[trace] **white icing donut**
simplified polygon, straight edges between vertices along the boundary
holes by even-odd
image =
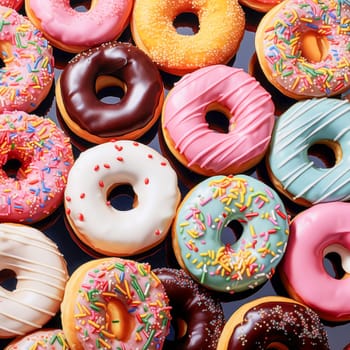
[[[107,255],[129,256],[144,252],[155,246],[165,238],[175,215],[176,209],[180,199],[180,194],[177,184],[177,175],[163,156],[148,146],[132,141],[118,141],[97,145],[81,153],[72,167],[68,177],[65,195],[66,216],[74,232],[83,243],[98,252]],[[108,196],[112,189],[120,185],[131,185],[135,194],[134,206],[129,210],[119,210],[113,207],[108,201]]]
[[[23,335],[40,328],[52,318],[58,312],[63,295],[65,286],[68,276],[66,264],[55,243],[37,229],[25,225],[4,223],[0,227],[0,271],[9,270],[14,272],[17,280],[16,290],[10,291],[0,286],[0,338],[10,338],[19,335]]]

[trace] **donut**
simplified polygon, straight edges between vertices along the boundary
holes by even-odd
[[[344,201],[350,199],[350,181],[348,176],[350,151],[350,132],[346,126],[350,121],[350,101],[331,98],[321,98],[300,101],[294,104],[278,118],[273,132],[269,151],[266,159],[269,177],[278,191],[296,203],[307,207],[321,202]],[[309,156],[310,150],[324,145],[325,149],[319,153],[325,158],[325,163],[334,156],[335,161],[324,167]]]
[[[35,110],[45,98],[48,94],[53,83],[54,75],[54,59],[52,53],[52,48],[39,30],[33,26],[29,20],[12,9],[4,6],[0,6],[0,22],[4,24],[0,26],[0,39],[2,47],[0,57],[3,63],[0,72],[0,114],[5,111],[16,110],[31,112]]]
[[[268,148],[274,124],[274,105],[270,96],[255,79],[241,69],[223,65],[215,65],[202,68],[192,73],[185,75],[169,92],[165,100],[162,113],[162,131],[168,148],[181,163],[195,172],[206,176],[221,175],[227,175],[246,171],[258,163],[263,157]],[[223,114],[228,120],[228,130],[223,132],[212,129],[206,119],[206,114],[211,111],[217,111]]]
[[[329,0],[286,0],[271,9],[262,19],[257,28],[255,39],[255,46],[258,59],[266,78],[279,90],[285,95],[298,100],[313,97],[323,97],[337,95],[349,89],[350,83],[350,53],[348,49],[348,23],[350,15],[350,8],[348,3]]]
[[[69,350],[70,348],[67,342],[62,330],[58,329],[43,329],[18,338],[12,341],[4,350],[23,350],[27,349],[32,350]]]
[[[163,285],[151,269],[150,265],[120,258],[112,257],[101,259],[95,259],[83,264],[74,271],[68,281],[61,307],[61,318],[64,332],[71,348],[78,350],[83,349],[141,349],[161,349],[165,338],[169,332],[170,322],[170,307]]]
[[[239,0],[239,3],[244,6],[260,13],[265,13],[277,5],[281,3],[282,0]]]
[[[159,244],[166,236],[173,220],[180,197],[176,174],[166,159],[155,150],[150,147],[134,141],[124,140],[113,142],[109,142],[92,147],[81,153],[70,170],[68,177],[64,200],[67,220],[79,239],[91,248],[102,254],[115,256],[130,256],[144,252]],[[113,207],[108,194],[121,185],[130,185],[135,194],[132,208],[123,210]]]
[[[129,19],[132,9],[133,1],[125,0],[92,0],[90,6],[86,12],[77,11],[71,4],[72,1],[66,0],[58,2],[55,0],[25,0],[25,10],[27,15],[34,25],[42,31],[51,43],[55,47],[66,52],[77,53],[107,41],[117,40],[129,23]]]
[[[347,298],[350,287],[349,273],[350,269],[348,262],[350,245],[350,223],[348,216],[350,204],[341,202],[331,202],[318,204],[308,208],[295,216],[291,223],[289,245],[285,255],[278,268],[278,272],[287,291],[290,296],[310,307],[319,314],[322,319],[339,322],[350,320],[350,309],[348,305]],[[324,258],[331,253],[336,253],[341,259],[341,263],[344,274],[338,278],[330,275],[324,267]]]
[[[162,283],[168,296],[171,307],[172,324],[174,325],[176,336],[173,341],[166,339],[164,345],[164,349],[174,349],[199,350],[203,349],[210,350],[215,350],[221,333],[225,324],[225,319],[223,310],[220,301],[216,299],[204,288],[198,284],[182,269],[166,268],[165,267],[152,269]]]
[[[133,39],[136,45],[144,51],[153,60],[160,70],[180,76],[205,66],[216,64],[224,64],[229,62],[237,52],[244,33],[245,15],[237,0],[189,0],[173,1],[135,0],[130,25]],[[194,35],[183,35],[177,32],[174,23],[175,18],[184,13],[191,13],[199,20],[199,31]]]
[[[59,310],[66,282],[68,278],[66,263],[56,244],[40,231],[27,225],[7,223],[0,223],[0,271],[12,271],[15,275],[17,282],[16,287],[12,292],[0,286],[0,338],[10,338],[23,335],[39,329],[51,319]]]
[[[154,125],[160,115],[164,97],[164,87],[159,71],[146,54],[136,47],[127,43],[109,42],[76,55],[67,65],[60,76],[56,85],[56,100],[59,112],[69,128],[80,137],[93,143],[102,143],[114,139],[136,139],[140,137]],[[97,93],[104,88],[120,86],[125,94],[118,103],[107,104],[98,98]]]
[[[0,0],[0,6],[2,6],[14,9],[18,11],[19,10],[20,10],[23,4],[23,0]]]
[[[224,350],[233,349],[237,350],[246,349],[254,349],[258,350],[269,349],[291,349],[295,350],[308,349],[326,350],[330,349],[328,342],[328,337],[326,331],[317,314],[308,307],[289,298],[277,296],[266,296],[253,300],[242,305],[230,316],[220,337],[219,344],[216,350]]]
[[[176,257],[181,267],[185,269],[194,279],[206,287],[219,292],[235,293],[253,289],[271,278],[285,251],[288,239],[289,224],[283,203],[273,189],[256,179],[246,175],[225,176],[219,175],[205,179],[188,192],[178,208],[172,229],[173,246]],[[224,244],[222,240],[223,231],[229,224],[235,222],[242,226],[243,232],[236,242]]]
[[[74,161],[71,146],[68,139],[52,120],[21,112],[14,112],[0,114],[0,222],[34,223],[51,215],[63,202],[63,193],[66,185],[68,173]]]

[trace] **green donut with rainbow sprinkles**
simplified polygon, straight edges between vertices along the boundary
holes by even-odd
[[[278,264],[283,256],[288,242],[289,226],[289,219],[283,203],[275,191],[262,182],[252,177],[244,175],[224,176],[219,175],[208,178],[197,185],[188,193],[179,206],[173,228],[173,243],[179,264],[197,281],[206,287],[219,292],[235,293],[253,289],[262,284],[272,277]],[[243,229],[241,236],[233,243],[223,243],[223,230],[233,221],[239,222]]]

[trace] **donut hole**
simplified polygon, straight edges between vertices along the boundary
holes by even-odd
[[[116,186],[115,186],[109,193],[107,197],[107,201],[109,205],[110,205],[114,208],[121,211],[127,211],[132,209],[136,206],[137,202],[137,197],[134,191],[132,186],[128,184],[120,184]]]
[[[16,289],[17,285],[17,280],[15,272],[9,269],[4,269],[0,271],[0,286],[5,289],[9,291],[13,291]]]
[[[182,318],[177,316],[173,318],[170,325],[170,329],[169,333],[167,337],[167,341],[177,341],[185,337],[187,333],[187,325],[186,321]]]
[[[208,128],[219,133],[221,133],[228,134],[230,130],[230,122],[228,116],[228,112],[224,107],[218,106],[209,106],[205,116],[206,123],[208,124]]]
[[[301,54],[306,60],[312,63],[322,62],[327,56],[329,52],[330,45],[328,40],[326,36],[317,33],[313,31],[307,31],[301,34],[300,42],[300,46]]]
[[[324,256],[323,263],[325,270],[329,275],[335,279],[343,279],[346,273],[343,268],[342,265],[342,261],[341,257],[338,253],[334,252],[329,252]]]
[[[124,96],[126,92],[126,85],[122,81],[117,78],[112,76],[102,75],[96,79],[95,89],[97,98],[102,102],[106,104],[116,104],[120,103]]]
[[[92,1],[93,0],[70,0],[70,7],[76,11],[79,12],[87,12],[91,9]]]
[[[271,350],[289,350],[290,348],[284,344],[279,342],[273,342],[269,344],[266,348],[266,349]]]
[[[6,163],[2,166],[2,169],[6,174],[9,178],[17,179],[17,175],[19,170],[22,166],[22,162],[19,159],[13,158],[12,159],[8,159]]]
[[[325,169],[334,167],[338,160],[341,156],[341,150],[340,146],[337,142],[333,141],[327,141],[329,140],[323,142],[319,142],[312,145],[309,148],[307,152],[309,160],[313,162],[316,168]]]
[[[176,30],[177,33],[181,35],[185,35],[189,36],[194,35],[199,32],[199,19],[196,13],[192,12],[183,12],[176,16],[174,20],[173,21],[173,25]]]
[[[109,325],[110,332],[120,341],[127,341],[131,337],[134,326],[135,321],[133,313],[129,313],[125,305],[120,301],[116,299],[110,302],[106,306],[106,314]]]
[[[238,241],[241,236],[242,236],[243,230],[243,225],[237,220],[231,220],[222,231],[221,234],[221,242],[225,245],[231,245]]]

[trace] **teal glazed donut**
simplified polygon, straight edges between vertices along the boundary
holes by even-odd
[[[329,98],[304,100],[296,103],[278,118],[273,133],[267,158],[267,163],[271,180],[276,188],[294,202],[307,207],[321,202],[346,201],[350,199],[350,179],[349,175],[350,163],[350,103],[346,100]],[[330,167],[319,167],[308,155],[308,151],[312,146],[324,144],[334,152],[335,164]]]
[[[197,185],[187,194],[178,209],[172,232],[173,245],[176,257],[180,265],[197,281],[206,287],[215,291],[231,293],[244,291],[255,288],[271,278],[277,265],[283,256],[287,244],[289,231],[289,221],[284,206],[277,193],[261,181],[247,175],[224,176],[220,175],[208,178]],[[222,240],[222,234],[225,227],[232,221],[237,221],[242,225],[243,231],[242,235],[232,244],[224,244]]]

